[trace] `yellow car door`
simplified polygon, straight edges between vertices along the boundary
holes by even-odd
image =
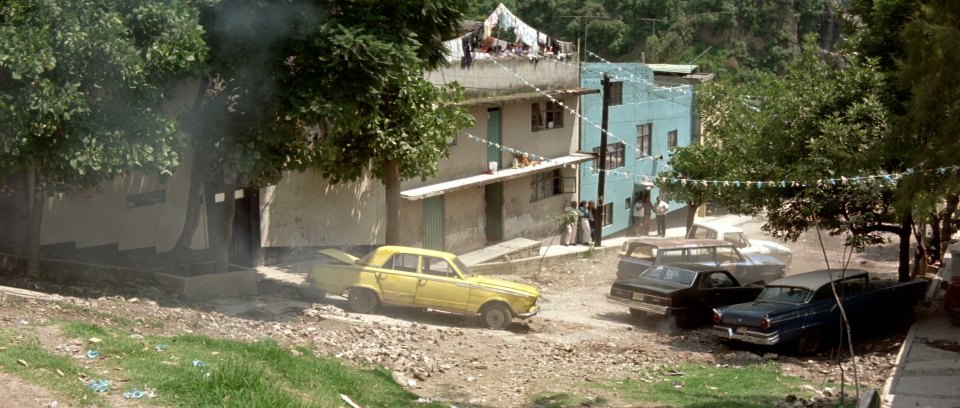
[[[457,312],[466,310],[471,285],[462,279],[461,275],[444,259],[435,257],[423,256],[421,260],[421,271],[417,288],[415,301],[417,306]]]
[[[415,296],[419,279],[418,269],[419,255],[398,253],[391,256],[382,267],[374,270],[375,277],[380,287],[384,303],[411,306],[415,305]]]

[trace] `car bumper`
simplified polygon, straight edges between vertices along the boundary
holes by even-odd
[[[731,339],[753,344],[764,345],[774,345],[780,342],[779,332],[766,333],[749,330],[737,330],[733,327],[715,325],[712,330],[714,334],[722,338]]]
[[[648,313],[666,316],[672,315],[676,313],[676,311],[686,309],[684,308],[676,308],[668,306],[657,305],[624,298],[607,295],[607,300],[612,303],[624,306],[633,309],[641,310]]]
[[[523,319],[529,318],[535,316],[539,313],[540,309],[541,308],[537,305],[533,305],[527,312],[523,313],[519,313],[515,316],[518,318]]]

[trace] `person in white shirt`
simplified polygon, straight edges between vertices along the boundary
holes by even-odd
[[[633,209],[633,213],[635,229],[635,236],[643,236],[646,229],[644,225],[643,226],[645,209],[643,201],[638,197],[636,201]]]
[[[657,227],[657,232],[659,237],[665,237],[666,225],[666,215],[669,210],[669,204],[663,200],[662,196],[657,196],[657,202],[655,208]]]

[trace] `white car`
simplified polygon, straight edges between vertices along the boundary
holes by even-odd
[[[792,260],[792,251],[787,247],[779,243],[765,240],[748,239],[741,228],[731,225],[709,222],[699,221],[694,223],[688,232],[687,238],[718,239],[732,243],[744,256],[757,255],[768,255],[784,262],[788,269]]]

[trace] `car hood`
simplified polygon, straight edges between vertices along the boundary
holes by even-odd
[[[678,285],[657,280],[640,277],[638,278],[634,278],[615,281],[613,286],[620,289],[626,289],[648,293],[661,294],[670,294],[688,288],[687,286]]]
[[[755,254],[748,257],[754,265],[778,265],[785,266],[785,262],[774,256],[768,255]]]
[[[766,316],[770,316],[795,309],[798,305],[789,303],[766,301],[761,300],[728,306],[721,309],[722,315],[722,322],[728,324],[752,326],[759,326],[760,321]]]
[[[345,252],[333,249],[325,249],[318,252],[320,253],[329,256],[339,261],[349,264],[354,264],[358,258]]]
[[[753,246],[768,248],[774,253],[793,253],[790,249],[784,245],[776,242],[764,240],[760,240],[750,239],[750,244]]]
[[[496,291],[504,291],[516,295],[536,297],[539,297],[540,293],[538,289],[530,285],[489,277],[473,276],[466,278],[466,281],[472,284]]]

